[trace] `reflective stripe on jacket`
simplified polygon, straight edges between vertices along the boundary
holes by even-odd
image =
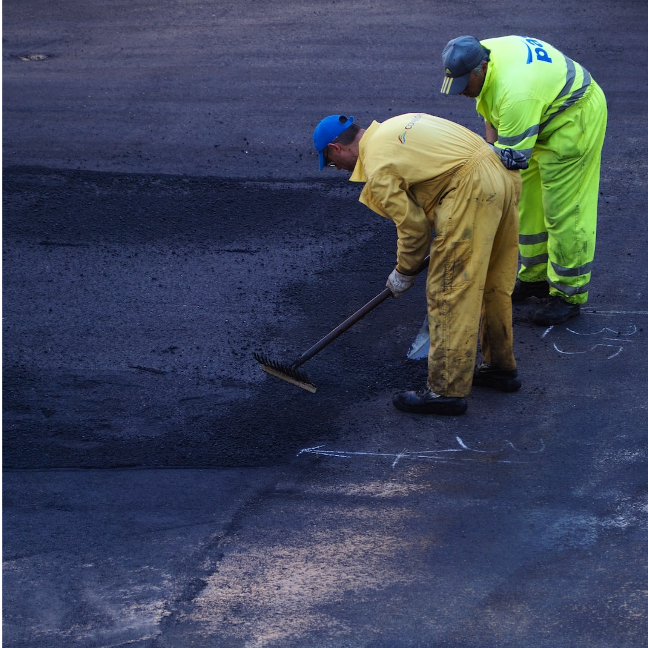
[[[495,145],[500,148],[513,148],[531,157],[536,140],[545,141],[553,131],[552,121],[584,95],[591,81],[589,73],[579,64],[567,57],[554,47],[537,39],[518,36],[508,36],[480,41],[482,45],[491,52],[484,86],[476,100],[477,112],[498,131],[498,140]]]

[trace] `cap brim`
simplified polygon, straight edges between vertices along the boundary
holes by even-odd
[[[452,95],[461,94],[465,89],[469,82],[471,73],[458,77],[445,77],[441,89],[441,94]]]
[[[324,168],[325,164],[325,160],[323,151],[320,151],[319,154],[319,169],[320,171]]]

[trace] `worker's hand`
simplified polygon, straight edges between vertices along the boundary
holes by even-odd
[[[511,148],[507,148],[503,149],[495,149],[505,167],[510,170],[528,169],[528,162],[526,156],[522,153]]]
[[[415,284],[415,276],[406,275],[401,273],[394,269],[388,278],[386,285],[391,291],[394,298],[398,298],[405,292]]]

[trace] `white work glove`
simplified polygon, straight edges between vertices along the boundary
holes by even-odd
[[[398,298],[405,292],[415,284],[415,276],[407,275],[401,273],[394,269],[388,278],[386,285],[391,291],[394,298]]]

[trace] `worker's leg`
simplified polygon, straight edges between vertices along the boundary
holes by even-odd
[[[576,104],[568,110],[569,120],[552,134],[548,142],[540,148],[538,157],[544,189],[545,218],[548,235],[548,262],[547,272],[551,294],[562,297],[566,301],[573,304],[584,304],[587,300],[595,248],[601,153],[605,132],[607,117],[605,98],[601,90],[595,84],[588,93]]]
[[[482,353],[487,364],[502,370],[509,371],[517,368],[513,352],[513,336],[511,295],[515,282],[518,254],[518,203],[521,187],[521,181],[517,173],[503,170],[505,187],[508,187],[502,211],[501,221],[494,237],[484,288],[480,336]],[[481,232],[476,230],[475,236],[480,236]]]
[[[529,168],[520,172],[523,184],[521,197],[519,203],[519,237],[520,269],[518,273],[518,278],[525,283],[545,281],[547,276],[547,244],[548,236],[545,221],[542,190],[542,180],[536,154],[529,161]]]
[[[452,261],[445,263],[441,258],[439,263],[431,264],[427,285],[429,332],[430,330],[430,349],[428,357],[428,376],[427,387],[437,394],[453,397],[464,397],[470,393],[476,353],[481,295],[474,283],[442,288],[443,276],[452,272],[451,267]],[[431,254],[438,254],[441,248],[437,245]]]
[[[475,165],[457,180],[454,190],[449,193],[435,212],[436,235],[432,245],[426,290],[427,294],[430,337],[430,350],[428,360],[428,388],[438,394],[451,397],[464,397],[470,393],[475,362],[483,293],[490,260],[491,249],[501,218],[505,189],[499,175],[498,160],[493,156]],[[509,280],[506,290],[509,296],[509,310],[511,285]]]

